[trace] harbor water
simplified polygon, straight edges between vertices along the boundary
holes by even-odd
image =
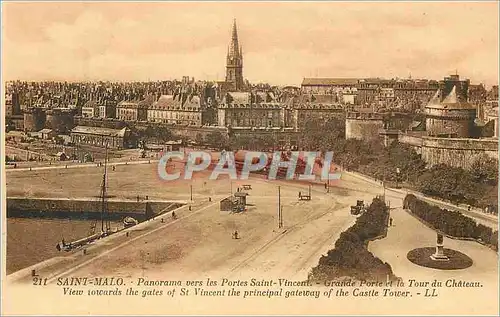
[[[53,257],[67,255],[69,252],[59,251],[56,249],[56,245],[63,239],[68,242],[88,236],[90,233],[93,220],[55,219],[27,218],[7,218],[7,236],[6,273],[9,274],[38,263],[44,261]],[[111,223],[111,228],[122,228],[124,224],[115,221]],[[101,223],[99,220],[96,225],[96,231],[101,230]]]

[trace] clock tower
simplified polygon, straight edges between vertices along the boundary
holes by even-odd
[[[226,65],[226,82],[231,84],[231,91],[239,91],[243,89],[243,75],[242,71],[243,65],[243,60],[242,49],[238,41],[238,37],[236,24],[236,20],[234,20],[233,25],[231,42],[228,49]]]

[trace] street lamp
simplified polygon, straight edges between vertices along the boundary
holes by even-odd
[[[329,193],[330,183],[330,174],[328,174],[327,183],[327,187],[326,185],[327,189],[327,193]]]
[[[396,188],[399,188],[399,185],[398,185],[400,178],[400,172],[401,172],[399,167],[397,167],[396,170]]]
[[[382,184],[383,186],[383,196],[384,202],[386,201],[385,196],[386,192],[385,189],[385,185],[386,175],[387,171],[385,170],[384,169],[383,178]]]
[[[283,227],[282,210],[281,201],[280,186],[278,186],[278,228],[282,228]]]

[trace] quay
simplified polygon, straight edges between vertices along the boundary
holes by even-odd
[[[101,219],[102,201],[97,198],[82,198],[78,199],[58,198],[39,198],[7,197],[7,218],[60,218],[83,219]],[[120,220],[127,216],[132,217],[139,221],[143,221],[164,213],[175,209],[185,204],[185,201],[149,200],[145,200],[142,198],[137,201],[122,199],[107,199],[106,216],[109,220]]]

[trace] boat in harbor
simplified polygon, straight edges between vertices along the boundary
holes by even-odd
[[[74,249],[79,248],[96,240],[100,239],[113,233],[111,229],[110,222],[109,211],[107,207],[107,162],[108,158],[107,143],[106,145],[106,150],[104,166],[104,171],[100,191],[101,211],[100,216],[101,230],[98,232],[96,232],[98,221],[98,219],[92,223],[89,235],[83,238],[67,243],[64,238],[56,246],[57,251],[66,251],[68,252]]]

